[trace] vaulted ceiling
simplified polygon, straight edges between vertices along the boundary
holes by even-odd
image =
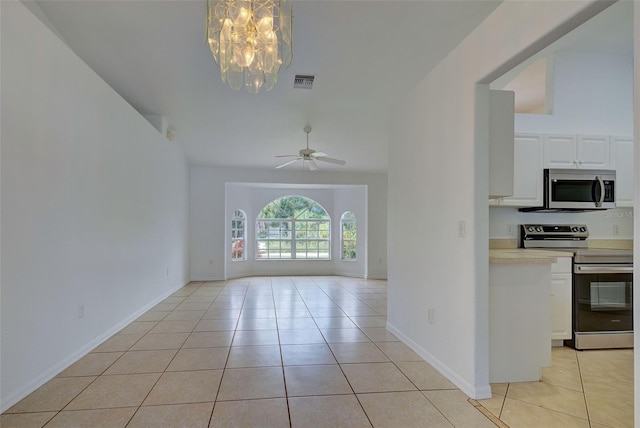
[[[293,5],[293,60],[290,67],[281,71],[278,83],[272,91],[252,95],[232,90],[221,81],[220,74],[205,42],[205,0],[129,1],[74,0],[70,1],[42,0],[30,5],[79,56],[140,113],[164,116],[191,164],[220,166],[272,168],[282,162],[275,155],[297,153],[306,143],[305,124],[313,127],[308,140],[312,148],[348,162],[345,166],[322,163],[321,168],[332,170],[383,172],[387,170],[387,154],[394,146],[388,140],[389,115],[398,100],[499,5],[500,1],[364,0],[342,1],[318,0],[294,0]],[[316,75],[313,89],[293,89],[295,74]]]

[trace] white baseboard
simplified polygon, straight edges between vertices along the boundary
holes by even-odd
[[[447,365],[438,359],[425,349],[416,343],[391,324],[387,322],[387,329],[396,336],[439,372],[458,387],[463,392],[471,398],[476,399],[482,399],[491,398],[491,388],[489,384],[481,386],[475,386],[469,383],[458,375],[455,371],[451,370]]]
[[[154,299],[146,305],[119,322],[108,330],[98,336],[50,367],[34,377],[30,382],[5,397],[1,397],[0,408],[0,413],[4,412],[63,371],[109,338],[145,313],[166,298],[184,286],[186,283],[174,288],[164,293],[160,296]]]
[[[339,276],[377,280],[387,280],[387,276],[383,274],[381,275],[370,275],[366,276],[361,273],[337,272],[333,271],[332,272],[312,273],[296,273],[284,272],[280,273],[268,272],[255,271],[251,272],[230,274],[225,277],[218,275],[196,274],[192,275],[190,281],[223,281],[228,279],[241,278],[255,276]]]
[[[192,275],[190,281],[223,281],[227,279],[222,276],[214,275],[208,275],[204,274],[206,275]]]
[[[387,280],[387,276],[383,274],[381,275],[370,275],[366,276],[366,279],[379,280]]]

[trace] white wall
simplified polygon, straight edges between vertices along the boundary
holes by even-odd
[[[534,132],[633,136],[633,56],[580,53],[563,51],[554,56],[553,63],[553,114],[515,114],[515,132]]]
[[[386,174],[341,173],[316,171],[296,172],[285,171],[191,166],[191,278],[195,280],[213,280],[248,274],[264,275],[350,274],[372,278],[386,278],[387,244],[387,195]],[[232,262],[228,260],[229,237],[228,228],[233,210],[237,208],[245,209],[251,231],[257,214],[264,205],[276,197],[294,193],[310,197],[323,205],[333,218],[333,257],[331,261],[296,262],[286,261],[262,261]],[[338,232],[339,216],[353,192],[366,192],[351,201],[351,205],[358,216],[359,236],[365,235],[366,248],[359,252],[364,258],[354,265],[344,266],[347,262],[339,261],[339,236]],[[253,235],[248,235],[248,244],[252,245]],[[254,248],[250,247],[248,254],[253,254]],[[247,191],[238,191],[245,186]]]
[[[1,240],[1,403],[4,410],[60,371],[143,312],[151,305],[188,281],[188,166],[180,149],[166,140],[19,2],[1,2],[2,76],[1,183],[2,187]]]
[[[634,88],[633,92],[634,102],[634,135],[634,141],[640,141],[640,118],[637,112],[640,112],[640,55],[634,55]],[[636,352],[634,360],[634,420],[637,425],[640,421],[640,358],[637,357],[637,351],[633,351]],[[634,276],[638,279],[640,270],[640,220],[638,216],[634,216]],[[640,293],[635,292],[633,297],[634,301],[634,350],[640,349],[640,310]],[[640,7],[634,2],[634,52],[640,51]],[[634,150],[634,161],[635,185],[640,178],[640,150]],[[640,200],[640,186],[634,185],[634,200]]]
[[[489,220],[487,203],[488,191],[488,83],[530,56],[604,6],[601,2],[504,2],[405,97],[395,111],[389,153],[389,218],[388,327],[471,397],[478,398],[490,396],[488,377],[488,256]],[[434,309],[434,323],[427,322],[428,308]],[[459,236],[460,221],[466,226],[464,236]],[[393,252],[393,248],[403,248],[403,252]],[[486,84],[476,88],[478,82]]]

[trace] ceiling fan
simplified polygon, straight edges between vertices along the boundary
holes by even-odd
[[[317,161],[327,162],[340,165],[345,165],[347,161],[327,157],[327,153],[319,152],[309,148],[309,134],[311,131],[311,126],[307,125],[303,129],[307,136],[307,141],[306,148],[300,150],[297,155],[278,155],[274,157],[294,157],[296,158],[275,167],[277,170],[302,160],[303,169],[306,162],[308,164],[309,170],[313,171],[318,169],[316,162]]]

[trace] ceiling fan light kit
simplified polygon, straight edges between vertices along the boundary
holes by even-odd
[[[301,149],[297,155],[292,154],[290,155],[278,155],[275,157],[291,157],[296,158],[275,167],[276,169],[280,169],[302,160],[302,165],[304,170],[305,163],[308,166],[309,170],[314,171],[318,169],[317,161],[326,162],[341,165],[345,165],[347,161],[328,157],[326,153],[317,151],[309,148],[309,134],[311,131],[311,126],[307,125],[303,129],[306,134],[306,148]]]
[[[221,77],[233,90],[240,90],[243,85],[249,93],[257,93],[263,88],[269,92],[277,82],[277,75],[282,65],[288,68],[292,59],[292,6],[288,0],[207,0],[207,40],[212,54],[220,69]]]

